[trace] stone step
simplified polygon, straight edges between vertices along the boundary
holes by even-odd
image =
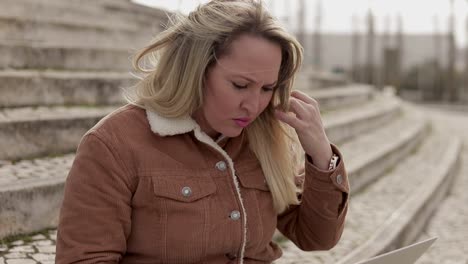
[[[371,100],[374,95],[375,91],[372,86],[359,84],[353,85],[346,85],[331,87],[325,89],[307,90],[302,90],[310,95],[319,102],[319,106],[321,111],[329,111],[335,109],[344,108],[349,106],[361,104]]]
[[[282,245],[286,253],[278,263],[326,263],[351,264],[411,243],[423,229],[429,216],[436,208],[451,184],[461,148],[460,140],[453,138],[447,139],[447,135],[432,132],[418,151],[402,161],[384,176],[361,192],[356,194],[352,193],[350,206],[344,233],[338,245],[330,251],[316,252],[302,252],[293,244],[289,241]]]
[[[62,14],[54,14],[58,11],[53,12],[53,14],[47,14],[50,16],[56,16],[63,17],[71,13],[81,15],[78,19],[83,19],[90,16],[95,17],[102,17],[107,14],[106,20],[110,18],[112,23],[115,20],[119,20],[132,23],[133,22],[139,23],[139,26],[148,26],[148,23],[154,22],[155,18],[165,18],[172,13],[168,11],[156,8],[152,8],[129,0],[76,0],[72,1],[52,0],[17,0],[13,2],[22,6],[41,5],[46,6],[50,10],[57,10],[62,11]],[[13,0],[5,0],[9,2]]]
[[[15,160],[36,157],[54,155],[70,152],[75,150],[79,141],[85,132],[100,120],[104,116],[116,108],[115,106],[101,107],[66,107],[60,106],[58,107],[29,107],[9,109],[4,109],[0,111],[0,160]]]
[[[71,167],[74,157],[73,153],[63,156],[20,161],[16,163],[6,164],[0,167],[0,199],[2,210],[0,210],[0,221],[2,224],[0,230],[0,239],[16,234],[24,234],[38,231],[47,228],[57,226],[60,207],[63,199],[63,193],[64,183],[68,172]]]
[[[338,144],[357,136],[364,132],[373,130],[390,122],[401,114],[401,102],[397,97],[380,94],[375,96],[375,98],[367,103],[352,107],[353,111],[349,108],[335,110],[323,113],[323,120],[327,135],[331,141]]]
[[[461,156],[460,165],[453,184],[446,199],[438,206],[437,211],[431,217],[427,227],[423,234],[417,240],[419,241],[423,239],[436,236],[438,239],[435,243],[416,263],[421,264],[460,263],[468,263],[468,206],[466,206],[468,199],[468,160],[468,135],[466,132],[468,128],[468,117],[465,112],[459,110],[459,106],[455,104],[452,108],[447,105],[444,110],[435,110],[425,109],[436,124],[434,128],[443,131],[450,131],[448,134],[452,136],[461,136],[464,146]]]
[[[0,71],[0,95],[0,108],[11,107],[36,106],[71,105],[109,105],[122,104],[124,101],[122,95],[122,88],[128,88],[136,82],[136,79],[127,72],[98,72],[58,71],[48,70],[44,71],[24,70],[19,71],[11,70]]]
[[[0,18],[0,39],[5,43],[20,43],[41,44],[45,45],[49,44],[69,46],[92,47],[98,46],[103,47],[112,47],[116,45],[127,48],[136,48],[144,45],[150,41],[161,29],[144,28],[140,31],[136,31],[124,29],[112,29],[95,26],[90,26],[84,23],[80,24],[77,23],[71,24],[63,22],[47,22],[35,21],[31,18],[23,18],[19,20],[15,18]]]
[[[0,110],[0,160],[14,160],[66,153],[74,150],[83,134],[101,118],[116,107],[81,107],[42,106],[38,107],[30,107],[8,108]],[[356,136],[363,132],[375,128],[397,116],[400,109],[399,101],[394,98],[383,98],[379,97],[365,105],[345,110],[330,112],[324,123],[329,138],[334,142],[341,142],[346,139]],[[91,90],[88,98],[93,96],[93,90]],[[80,95],[81,99],[87,95]]]
[[[383,126],[369,132],[365,133],[354,139],[340,145],[340,149],[344,157],[348,159],[347,166],[348,173],[350,174],[349,181],[352,188],[353,194],[357,194],[363,189],[377,180],[386,172],[390,170],[394,167],[412,152],[425,140],[429,130],[429,122],[421,112],[416,111],[406,104],[401,117]],[[371,152],[369,146],[373,146]]]
[[[95,47],[66,47],[62,45],[27,44],[11,43],[0,43],[0,69],[31,69],[29,70],[44,69],[71,70],[76,71],[129,71],[132,67],[132,55],[136,53],[136,49],[132,49],[115,47],[111,48]]]
[[[295,85],[297,89],[306,90],[310,90],[321,89],[330,87],[341,86],[351,84],[351,80],[346,76],[342,74],[338,74],[326,72],[318,72],[311,70],[304,69],[298,74],[295,81]]]
[[[0,72],[0,93],[2,96],[0,99],[0,108],[9,107],[53,105],[63,105],[84,104],[88,105],[103,104],[111,104],[123,102],[119,88],[124,87],[129,87],[137,81],[129,72],[90,72],[47,70],[5,70]],[[317,92],[308,93],[318,100],[322,111],[330,111],[330,109],[337,109],[365,103],[371,100],[374,92],[371,87],[363,86],[349,87],[345,86]],[[91,53],[89,58],[92,59]],[[129,60],[126,64],[130,64]]]
[[[4,19],[21,21],[26,19],[42,23],[60,23],[84,25],[88,27],[95,27],[103,29],[117,29],[133,31],[138,30],[138,26],[130,21],[124,21],[115,17],[108,16],[105,12],[100,12],[101,16],[105,16],[105,19],[99,19],[98,13],[94,14],[87,12],[81,7],[76,6],[76,10],[70,11],[70,5],[54,5],[54,4],[35,1],[27,1],[27,3],[15,0],[0,0],[2,7],[0,10],[0,18]]]
[[[4,7],[0,11],[0,17],[21,20],[25,18],[29,18],[42,23],[59,23],[85,25],[91,27],[96,27],[110,29],[119,29],[135,31],[141,31],[142,27],[148,27],[161,29],[163,24],[167,21],[167,17],[170,13],[166,11],[139,5],[130,1],[120,1],[116,0],[112,1],[101,0],[71,1],[23,0],[0,0],[0,4]]]

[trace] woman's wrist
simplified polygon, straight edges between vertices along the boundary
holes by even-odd
[[[330,166],[330,163],[333,157],[333,152],[330,145],[328,145],[328,148],[318,149],[319,150],[315,152],[317,153],[311,153],[312,151],[305,153],[310,157],[309,161],[313,164],[320,169],[324,170],[328,170]]]

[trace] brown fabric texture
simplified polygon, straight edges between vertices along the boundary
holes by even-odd
[[[338,242],[343,230],[348,201],[349,186],[342,156],[333,144],[333,151],[340,156],[340,162],[334,171],[322,171],[306,160],[305,175],[301,178],[304,188],[300,205],[292,206],[280,215],[275,213],[270,192],[259,163],[249,148],[244,133],[235,138],[225,138],[218,143],[234,164],[233,171],[225,157],[213,146],[200,141],[194,131],[177,133],[178,122],[164,124],[176,129],[173,135],[163,136],[153,131],[147,111],[136,106],[126,105],[104,118],[84,136],[78,148],[74,162],[66,181],[64,199],[60,214],[58,230],[56,263],[233,263],[269,263],[281,257],[283,251],[271,240],[276,228],[303,250],[323,250],[331,248]],[[219,162],[225,162],[225,171]],[[235,210],[242,216],[236,218]]]

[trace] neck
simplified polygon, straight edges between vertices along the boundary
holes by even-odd
[[[197,123],[200,127],[202,131],[212,138],[214,140],[216,140],[221,134],[213,129],[208,123],[202,110],[200,109],[199,108],[192,116],[192,117]]]

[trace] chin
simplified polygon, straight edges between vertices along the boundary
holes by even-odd
[[[237,129],[232,129],[226,130],[221,132],[224,136],[234,138],[232,137],[236,137],[238,136],[242,133],[243,129],[244,128],[241,128]]]

